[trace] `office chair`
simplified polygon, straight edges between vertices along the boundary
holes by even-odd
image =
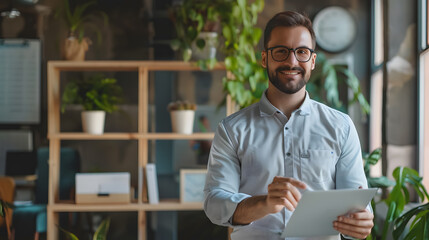
[[[41,148],[37,150],[37,174],[35,199],[34,204],[16,207],[13,214],[13,229],[15,240],[24,240],[33,239],[38,240],[41,233],[46,233],[47,227],[47,217],[46,206],[48,202],[48,192],[49,170],[48,164],[49,154],[49,148]],[[72,199],[72,195],[75,184],[75,175],[80,169],[80,158],[78,152],[71,148],[61,148],[60,157],[61,157],[60,166],[60,200]]]

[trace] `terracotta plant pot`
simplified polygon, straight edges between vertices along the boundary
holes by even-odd
[[[84,38],[79,43],[79,39],[78,39],[74,37],[68,37],[68,38],[64,40],[63,49],[63,56],[64,60],[79,61],[84,61],[85,59],[85,54],[88,49],[91,42],[88,38]]]

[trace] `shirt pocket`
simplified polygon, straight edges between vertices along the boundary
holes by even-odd
[[[308,150],[300,153],[300,158],[302,178],[305,181],[309,181],[319,183],[328,181],[332,179],[331,175],[333,175],[331,171],[335,171],[335,168],[333,168],[335,157],[334,151],[330,150]]]

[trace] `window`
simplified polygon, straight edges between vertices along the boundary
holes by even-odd
[[[384,29],[383,27],[384,23],[383,18],[383,7],[382,0],[374,0],[372,3],[372,50],[372,62],[371,87],[370,99],[371,107],[370,121],[369,142],[369,151],[372,151],[382,146],[382,125],[383,85],[383,68],[382,68],[384,60],[384,42],[383,33]],[[379,163],[371,169],[371,176],[382,176],[381,160]]]
[[[419,93],[419,105],[418,103],[419,111],[419,134],[418,138],[419,152],[419,165],[420,173],[423,177],[423,183],[427,189],[429,186],[429,82],[429,48],[428,50],[429,42],[429,30],[428,32],[429,20],[427,14],[429,7],[428,0],[421,0],[419,7],[420,8],[419,15],[419,25],[420,35],[419,40],[420,44],[419,73]]]

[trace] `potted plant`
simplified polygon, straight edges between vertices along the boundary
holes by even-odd
[[[370,107],[366,99],[361,91],[359,80],[353,72],[341,65],[337,65],[331,64],[323,53],[318,53],[316,60],[316,66],[307,85],[307,90],[312,98],[317,101],[322,102],[338,110],[345,112],[347,111],[347,105],[355,103],[359,103],[362,111],[365,115],[370,113]],[[349,90],[353,93],[353,97],[346,105],[340,100],[339,91],[339,87],[341,83],[344,83]]]
[[[429,200],[429,196],[426,189],[422,183],[422,177],[419,176],[418,172],[413,169],[405,167],[399,167],[395,168],[392,174],[395,181],[391,181],[387,177],[383,176],[375,178],[370,177],[369,171],[371,166],[376,164],[381,158],[381,149],[377,149],[369,154],[364,154],[364,168],[369,187],[376,187],[387,190],[389,187],[393,187],[388,193],[386,198],[380,200],[378,204],[386,204],[387,208],[386,217],[383,219],[384,223],[382,229],[378,224],[377,218],[373,219],[375,224],[368,239],[388,239],[392,235],[394,239],[426,239],[429,234],[429,204],[420,205],[404,213],[405,206],[410,202],[410,194],[407,187],[412,187],[419,197],[421,201]],[[374,199],[371,203],[375,217],[377,217],[377,205]],[[407,223],[413,218],[413,223],[406,229]]]
[[[105,240],[107,239],[107,235],[110,225],[110,218],[106,218],[108,219],[103,220],[97,228],[93,236],[93,240]],[[79,238],[74,234],[60,227],[59,228],[65,235],[69,240],[79,240]]]
[[[219,3],[226,0],[217,0],[213,1],[209,0],[184,0],[181,4],[177,4],[170,8],[171,17],[174,23],[177,36],[171,43],[172,48],[175,50],[181,50],[183,59],[184,61],[188,61],[192,58],[195,60],[200,60],[213,61],[216,57],[216,48],[218,41],[219,15]]]
[[[91,17],[98,16],[102,17],[105,25],[109,24],[107,16],[104,12],[100,11],[89,11],[90,7],[94,6],[96,4],[96,0],[83,3],[84,4],[76,5],[73,9],[70,5],[69,0],[63,0],[63,6],[56,11],[56,15],[57,17],[61,16],[65,21],[67,25],[68,29],[68,37],[64,40],[63,45],[62,53],[65,60],[70,60],[81,61],[85,60],[85,54],[88,49],[91,42],[89,38],[85,37],[85,30],[90,28],[94,30],[97,35],[97,42],[101,42],[101,35],[98,26],[94,26],[90,21]]]
[[[183,58],[186,62],[191,59],[192,50],[190,50],[193,43],[201,48],[208,42],[207,40],[196,38],[205,26],[213,26],[212,22],[216,22],[220,25],[222,36],[218,39],[223,39],[219,44],[219,50],[225,54],[225,63],[226,69],[230,74],[223,79],[224,89],[241,108],[257,102],[268,85],[267,77],[264,70],[260,64],[260,54],[256,54],[255,50],[262,34],[262,30],[256,27],[258,14],[263,10],[264,4],[264,0],[257,0],[250,3],[246,0],[239,1],[219,0],[210,1],[208,0],[185,0],[184,3],[173,8],[173,21],[176,28],[177,38],[172,43],[173,49],[181,49],[183,54]],[[199,60],[197,63],[201,69],[205,70],[213,67],[217,61],[214,57],[206,60]]]
[[[196,106],[196,104],[190,103],[186,101],[177,101],[169,104],[167,108],[170,112],[173,132],[177,133],[186,134],[192,134],[193,130],[194,121]]]
[[[92,134],[103,134],[104,130],[104,121],[106,112],[110,113],[118,109],[117,104],[122,102],[122,91],[121,87],[117,85],[117,80],[113,78],[106,78],[101,75],[95,75],[87,79],[76,79],[69,82],[65,88],[62,97],[62,103],[61,112],[64,112],[67,104],[81,104],[84,110],[81,115],[82,117],[82,124],[84,132]]]
[[[264,0],[260,0],[250,1],[244,0],[242,1],[231,1],[230,12],[226,11],[222,11],[220,16],[222,25],[222,35],[225,39],[223,52],[225,52],[225,65],[226,69],[230,74],[223,79],[224,89],[241,108],[248,106],[258,101],[261,97],[263,93],[268,86],[268,79],[265,70],[260,64],[261,56],[256,50],[256,47],[259,42],[262,35],[262,30],[256,26],[258,15],[264,8]]]

